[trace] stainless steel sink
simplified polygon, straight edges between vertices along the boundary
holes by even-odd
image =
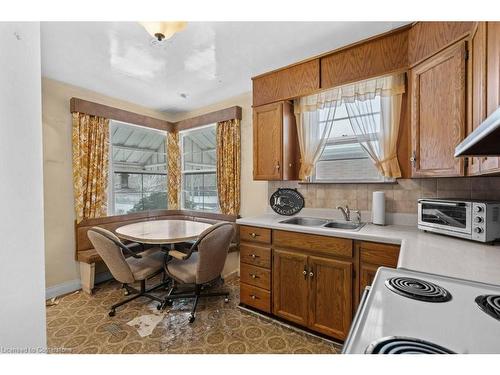
[[[326,223],[322,227],[336,229],[353,230],[356,231],[361,229],[365,224],[365,223],[342,222],[333,222],[334,221]]]
[[[305,226],[322,226],[328,223],[329,221],[325,219],[316,218],[300,217],[295,217],[281,221],[280,222],[280,223],[285,224],[289,224]]]
[[[320,227],[334,229],[346,230],[357,231],[361,229],[365,224],[365,223],[344,222],[340,221],[333,221],[325,219],[318,218],[302,217],[293,217],[288,219],[280,221],[279,223],[313,227]]]

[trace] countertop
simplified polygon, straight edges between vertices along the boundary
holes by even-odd
[[[289,224],[282,224],[278,222],[287,218],[276,214],[269,213],[259,216],[242,218],[237,220],[237,224],[329,236],[395,244],[401,245],[398,267],[418,271],[500,285],[500,246],[483,244],[476,242],[435,234],[423,232],[412,226],[393,225],[381,226],[366,224],[360,231],[352,231],[314,227],[308,227]],[[312,215],[300,215],[310,217]]]

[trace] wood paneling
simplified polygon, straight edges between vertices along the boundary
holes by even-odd
[[[410,29],[408,37],[408,56],[409,64],[413,65],[435,54],[454,42],[466,36],[472,30],[473,22],[418,22]]]
[[[344,340],[347,336],[352,318],[352,263],[336,260],[311,256],[308,260],[309,268],[310,296],[308,320],[308,327],[316,331]]]
[[[487,117],[500,106],[500,22],[488,22],[487,25],[487,91],[488,95],[487,106]]]
[[[333,256],[352,257],[352,240],[343,238],[339,238],[309,234],[308,234],[277,230],[273,230],[273,244],[280,247],[295,248]]]
[[[255,308],[264,312],[271,313],[271,295],[269,291],[256,287],[246,284],[242,283],[240,286],[240,299],[241,303],[251,306]]]
[[[385,244],[370,242],[361,241],[356,243],[359,249],[360,255],[360,259],[361,263],[370,263],[375,264],[381,266],[393,267],[394,269],[397,265],[399,256],[400,246],[396,245]]]
[[[241,282],[264,289],[270,290],[271,286],[271,270],[260,267],[253,266],[245,263],[241,263],[240,270],[240,282]]]
[[[449,47],[445,50],[411,69],[411,113],[412,147],[416,160],[413,170],[413,177],[431,177],[464,176],[464,163],[463,158],[454,159],[454,150],[457,144],[461,142],[465,135],[465,120],[466,112],[465,105],[466,93],[465,89],[466,43],[462,41]]]
[[[242,119],[242,108],[238,106],[231,107],[209,113],[195,117],[179,121],[174,124],[176,130],[178,131],[190,129],[201,126],[214,123],[235,119]]]
[[[267,228],[254,227],[250,226],[240,226],[240,240],[245,241],[255,242],[262,243],[266,243],[271,244],[271,230]]]
[[[271,248],[245,243],[240,243],[240,262],[260,267],[267,268],[271,268]]]
[[[70,111],[84,113],[90,115],[103,117],[109,119],[126,122],[132,124],[139,125],[151,128],[167,131],[174,131],[174,124],[167,121],[143,115],[113,107],[108,106],[73,97],[70,101]]]
[[[256,106],[289,99],[309,94],[320,88],[319,76],[319,58],[306,62],[253,78],[253,105]]]
[[[470,105],[470,131],[476,129],[486,117],[486,22],[478,22],[472,33],[469,52],[470,56],[469,64],[471,71],[469,76],[471,80],[470,85],[471,92]],[[470,157],[469,159],[467,174],[472,175],[480,174],[481,170],[481,162],[482,158],[476,157]]]
[[[298,324],[307,325],[308,303],[308,279],[307,256],[303,254],[276,249],[273,249],[273,313],[276,315]]]
[[[395,71],[406,70],[408,65],[408,30],[404,29],[364,43],[342,50],[321,58],[321,88],[328,88],[338,86],[344,84],[390,73]]]
[[[283,115],[283,103],[280,102],[254,108],[253,113],[253,176],[254,180],[282,180],[282,175],[283,131],[282,123]]]

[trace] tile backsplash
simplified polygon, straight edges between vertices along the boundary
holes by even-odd
[[[268,197],[279,187],[296,188],[305,197],[305,208],[334,208],[339,205],[347,205],[352,208],[364,211],[371,211],[372,197],[372,191],[384,191],[386,198],[386,212],[391,213],[417,214],[417,199],[431,197],[500,200],[500,177],[463,177],[459,178],[406,179],[401,179],[391,184],[301,184],[296,181],[273,181],[268,184]]]

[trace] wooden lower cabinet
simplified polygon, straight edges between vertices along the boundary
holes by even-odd
[[[333,259],[325,257],[312,256],[300,252],[277,249],[273,249],[273,311],[275,315],[322,333],[342,340],[346,338],[352,317],[352,262]]]
[[[307,255],[295,252],[288,251],[277,249],[273,249],[273,313],[292,322],[303,325],[307,325],[308,302],[309,286],[307,263],[308,259]]]
[[[360,267],[360,275],[359,279],[360,285],[360,297],[362,294],[366,287],[371,285],[377,271],[380,266],[379,265],[369,264],[361,264]]]
[[[385,244],[278,230],[265,230],[253,227],[241,227],[240,232],[244,239],[240,246],[240,300],[242,304],[267,313],[325,335],[341,340],[346,339],[359,298],[365,287],[371,284],[379,266],[396,267],[399,254],[399,245]],[[260,233],[262,236],[252,236],[248,233]]]
[[[352,318],[352,270],[353,266],[352,262],[343,261],[319,257],[312,256],[308,258],[309,270],[309,298],[308,327],[316,331],[341,339],[345,339],[348,333]]]

